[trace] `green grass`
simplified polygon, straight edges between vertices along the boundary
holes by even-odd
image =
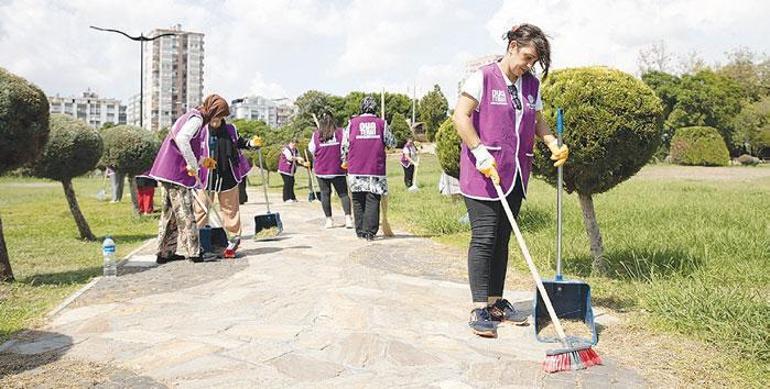
[[[64,298],[102,272],[101,239],[108,234],[112,235],[117,245],[117,256],[121,258],[157,233],[157,216],[136,217],[132,214],[130,196],[125,192],[123,202],[115,204],[97,200],[96,193],[103,188],[103,180],[93,178],[78,178],[73,182],[82,211],[99,242],[82,242],[66,202],[61,184],[57,182],[33,179],[0,177],[0,214],[3,224],[3,230],[16,282],[0,284],[0,343],[19,330],[33,326],[43,314],[54,307]]]
[[[658,332],[687,336],[717,347],[721,354],[733,356],[730,367],[733,377],[750,382],[767,382],[770,376],[770,278],[767,271],[770,261],[770,177],[746,181],[709,181],[633,178],[606,193],[594,196],[595,207],[611,269],[611,277],[591,277],[589,246],[576,193],[564,197],[564,224],[563,248],[566,277],[584,279],[591,285],[594,304],[632,312],[649,311],[650,315],[639,315],[644,326]],[[423,189],[418,193],[407,193],[402,182],[403,172],[394,160],[390,161],[391,214],[394,222],[416,233],[434,236],[437,241],[466,248],[470,238],[469,227],[457,221],[466,211],[464,201],[443,197],[436,191],[440,170],[435,158],[425,156],[417,174]],[[520,223],[526,241],[543,277],[553,278],[555,266],[555,189],[540,180],[532,180],[520,216]],[[528,274],[513,238],[509,266]],[[746,169],[768,169],[768,167],[734,168],[736,176]],[[646,170],[671,169],[667,166],[647,166]]]

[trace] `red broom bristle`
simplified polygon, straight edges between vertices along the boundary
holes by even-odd
[[[561,353],[557,354],[547,355],[543,363],[543,370],[548,373],[553,373],[562,371],[579,370],[593,366],[602,364],[602,358],[590,347],[584,349]]]

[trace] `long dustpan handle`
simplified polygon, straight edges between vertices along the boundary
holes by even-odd
[[[262,181],[262,185],[263,187],[265,200],[267,209],[267,213],[270,214],[270,207],[268,195],[267,190],[267,184],[264,172],[263,161],[261,147],[257,150],[258,152],[258,156]]]
[[[563,179],[563,165],[557,166],[557,186],[556,190],[557,196],[557,220],[556,243],[556,281],[562,281],[562,237],[563,233],[562,226],[562,201]],[[558,147],[562,147],[563,127],[563,110],[559,107],[557,110],[557,124],[556,128],[557,138],[557,143]]]
[[[557,333],[562,342],[565,346],[569,347],[566,340],[566,336],[559,320],[552,305],[551,301],[545,289],[538,271],[531,257],[528,249],[510,208],[502,189],[499,185],[493,182],[493,185],[510,223],[522,253],[526,261],[530,271],[545,304],[551,320],[554,324]]]

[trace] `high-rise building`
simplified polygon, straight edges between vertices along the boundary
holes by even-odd
[[[296,104],[295,106],[292,101],[287,98],[280,98],[273,101],[277,104],[276,113],[276,126],[279,127],[284,125],[288,123],[295,114],[297,110]]]
[[[65,114],[83,120],[89,125],[95,128],[99,128],[108,122],[116,124],[126,124],[126,106],[122,105],[119,100],[110,98],[100,98],[97,93],[93,92],[90,89],[82,93],[82,97],[60,97],[58,94],[54,96],[48,96],[49,106],[50,113]]]
[[[486,55],[470,60],[465,63],[464,72],[461,79],[458,83],[457,92],[458,96],[460,95],[463,85],[466,79],[472,74],[480,68],[486,65],[499,60],[503,56],[499,55]]]
[[[270,99],[259,96],[248,96],[242,98],[236,99],[231,102],[231,118],[237,119],[261,120],[272,127],[279,127],[286,123],[294,112],[294,106],[288,98]]]
[[[175,120],[189,109],[197,106],[202,102],[203,92],[204,34],[192,32],[182,31],[180,24],[168,29],[154,29],[147,35],[151,37],[166,33],[174,33],[175,35],[165,36],[155,40],[145,43],[143,70],[144,74],[143,117],[143,126],[154,131],[171,126]]]
[[[139,126],[139,117],[140,113],[139,106],[139,93],[133,95],[129,98],[128,103],[126,106],[126,123],[130,125]]]

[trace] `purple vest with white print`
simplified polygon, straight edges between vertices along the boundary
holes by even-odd
[[[320,131],[317,130],[313,135],[313,140],[315,148],[313,156],[314,158],[314,171],[317,176],[322,177],[333,177],[346,175],[345,170],[341,166],[341,143],[343,134],[343,130],[338,128],[334,133],[332,138],[321,144],[320,137]]]
[[[279,158],[278,171],[282,174],[292,176],[296,173],[296,165],[295,160],[289,161],[284,154],[284,150],[288,149],[292,155],[296,158],[298,155],[298,151],[295,146],[292,150],[287,144],[281,151]]]
[[[238,142],[238,135],[236,127],[231,124],[227,124],[225,128],[230,139],[237,152],[238,163],[237,167],[230,163],[231,172],[237,183],[240,183],[248,174],[252,166],[251,162],[243,154],[240,149],[237,148]],[[199,175],[204,187],[208,187],[208,169],[201,165]],[[203,155],[210,155],[209,144],[208,142],[203,142]],[[210,133],[207,125],[201,132],[206,132],[207,138]]]
[[[410,157],[411,157],[416,154],[416,149],[414,145],[408,145],[410,146],[406,146],[402,149],[402,153],[401,157],[400,162],[403,167],[407,168],[412,165],[412,161],[411,163],[406,157],[407,152],[408,153]]]
[[[535,103],[537,99],[539,80],[529,72],[522,74],[522,111],[517,123],[516,113],[503,75],[497,63],[492,63],[481,68],[483,76],[483,94],[477,110],[473,112],[472,120],[481,140],[496,161],[503,191],[507,195],[512,191],[517,174],[521,177],[524,192],[525,194],[532,166],[535,135]],[[497,200],[498,196],[491,181],[478,171],[475,166],[475,158],[466,145],[462,143],[460,159],[460,190],[464,196],[481,200]]]
[[[195,117],[203,118],[201,114],[197,109],[192,109],[177,119],[162,144],[148,175],[154,179],[160,181],[167,182],[190,188],[194,187],[196,184],[195,178],[188,175],[186,168],[187,164],[175,141],[175,137],[190,118]],[[204,145],[206,142],[208,132],[202,129],[198,130],[191,140],[191,146],[196,160],[199,161],[204,152]]]
[[[385,121],[373,115],[363,115],[354,117],[350,121],[349,146],[348,157],[348,174],[353,175],[384,177],[386,176],[386,158],[384,138]]]

